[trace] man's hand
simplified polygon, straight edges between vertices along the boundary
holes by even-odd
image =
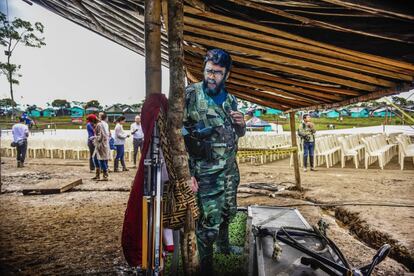
[[[192,191],[195,193],[197,192],[199,187],[198,184],[198,183],[195,177],[191,177],[191,186],[190,186]]]
[[[244,118],[242,113],[238,111],[233,111],[233,109],[230,113],[231,117],[232,117],[233,123],[241,127],[244,127],[245,125],[245,123]]]

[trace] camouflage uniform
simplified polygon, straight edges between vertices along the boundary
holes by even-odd
[[[302,123],[302,124],[298,131],[298,135],[301,137],[303,150],[303,165],[305,169],[307,168],[307,164],[308,156],[309,156],[310,163],[310,167],[314,169],[314,159],[315,137],[315,130],[313,124],[312,125],[311,123],[312,127],[308,126],[306,123]]]
[[[236,195],[238,185],[240,181],[239,172],[236,159],[238,137],[245,135],[245,128],[233,125],[230,115],[230,110],[237,111],[237,102],[235,97],[229,94],[221,106],[217,105],[203,90],[202,82],[190,85],[186,89],[186,104],[184,112],[184,136],[189,154],[191,174],[196,178],[199,188],[197,194],[197,199],[201,215],[196,229],[198,248],[201,261],[207,257],[211,257],[213,253],[213,243],[217,240],[219,247],[228,247],[228,223],[235,214],[237,209]],[[196,137],[190,143],[189,137]]]

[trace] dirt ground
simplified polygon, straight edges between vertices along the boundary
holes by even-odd
[[[129,195],[128,191],[135,174],[134,168],[127,172],[110,175],[111,181],[106,183],[89,180],[93,176],[89,171],[85,162],[43,159],[29,160],[25,168],[16,170],[14,160],[10,158],[1,158],[6,163],[1,165],[2,193],[0,197],[0,275],[23,275],[46,274],[73,275],[93,274],[122,275],[130,272],[123,258],[120,240],[123,217]],[[367,263],[375,253],[374,247],[384,241],[390,242],[401,251],[394,259],[389,258],[376,269],[375,275],[403,275],[412,269],[414,256],[414,221],[413,208],[406,207],[368,206],[337,206],[326,208],[304,205],[315,203],[341,203],[401,204],[414,205],[414,169],[411,162],[406,162],[406,170],[400,171],[395,160],[382,171],[373,166],[369,170],[353,169],[350,162],[345,170],[337,167],[328,169],[319,167],[317,172],[301,173],[304,192],[285,191],[278,193],[273,197],[261,196],[239,197],[239,206],[246,206],[254,204],[279,206],[297,204],[300,211],[310,224],[315,224],[321,217],[331,225],[327,233],[343,251],[352,265],[359,266]],[[240,164],[242,188],[253,182],[262,182],[272,184],[294,181],[293,169],[289,168],[287,159],[260,166],[246,164]],[[83,184],[66,193],[54,195],[45,195],[23,196],[20,190],[48,179],[66,179],[80,176],[83,180]]]

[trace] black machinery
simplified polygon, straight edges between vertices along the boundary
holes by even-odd
[[[333,241],[326,237],[323,223],[321,223],[319,228],[312,228],[306,221],[297,209],[259,206],[250,206],[248,209],[248,217],[247,226],[249,230],[249,276],[258,275],[258,276],[275,275],[291,276],[300,275],[336,275],[369,276],[376,265],[383,261],[390,251],[391,247],[387,244],[381,247],[370,264],[360,268],[354,268],[350,266],[346,259]]]

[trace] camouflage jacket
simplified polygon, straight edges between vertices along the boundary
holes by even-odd
[[[315,137],[314,135],[316,131],[315,129],[308,126],[303,122],[302,123],[299,129],[298,130],[298,134],[299,136],[302,140],[302,142],[315,142]]]
[[[193,176],[196,170],[208,170],[213,172],[225,168],[228,162],[234,162],[237,151],[238,138],[245,134],[245,127],[240,127],[233,124],[230,114],[230,110],[237,111],[237,101],[235,96],[229,94],[221,106],[216,104],[212,98],[204,92],[202,82],[192,84],[186,88],[186,97],[183,122],[184,128],[183,132],[190,161],[190,169]]]

